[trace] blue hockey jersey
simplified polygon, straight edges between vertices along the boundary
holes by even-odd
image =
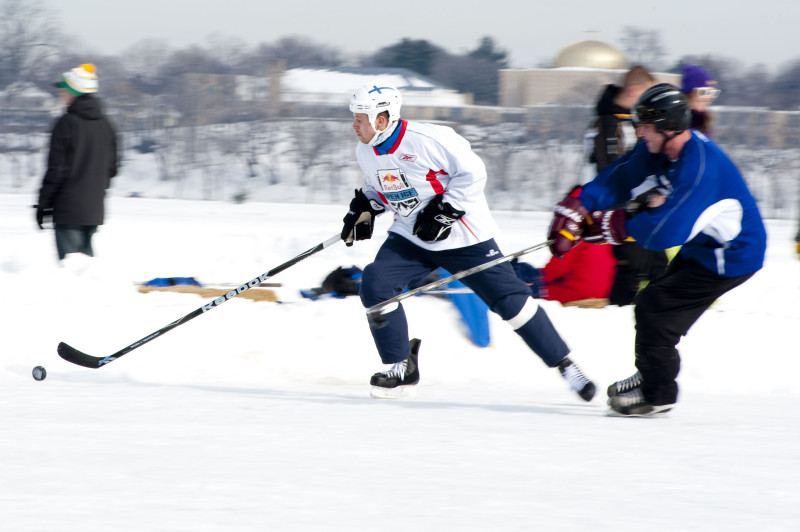
[[[731,277],[754,273],[762,267],[766,248],[766,232],[756,202],[737,167],[717,145],[701,133],[691,130],[692,137],[683,148],[677,161],[671,161],[664,155],[649,154],[643,141],[621,158],[604,168],[591,182],[584,186],[579,199],[589,211],[614,208],[655,187],[667,196],[665,204],[636,215],[626,222],[626,230],[643,248],[661,250],[681,245],[680,256],[698,263],[722,276]]]

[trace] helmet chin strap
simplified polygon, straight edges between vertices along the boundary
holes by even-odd
[[[388,138],[392,134],[396,127],[399,121],[395,121],[388,125],[386,129],[382,131],[377,131],[377,128],[375,134],[369,142],[368,145],[373,146],[379,144]],[[373,128],[375,127],[373,123]]]
[[[668,137],[663,129],[659,131],[664,139],[664,141],[659,152],[659,154],[664,154],[665,149],[668,142],[676,138],[681,132],[673,132],[673,135]]]

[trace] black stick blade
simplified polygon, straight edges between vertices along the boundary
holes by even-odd
[[[63,342],[60,342],[57,348],[58,355],[65,360],[74,364],[89,368],[98,368],[116,359],[116,356],[111,356],[103,358],[95,357],[84,353],[74,348]]]

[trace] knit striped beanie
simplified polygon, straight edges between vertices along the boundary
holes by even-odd
[[[73,96],[79,96],[86,93],[95,93],[98,89],[98,80],[96,72],[96,68],[94,64],[87,63],[81,65],[63,73],[61,80],[54,85],[63,89]]]

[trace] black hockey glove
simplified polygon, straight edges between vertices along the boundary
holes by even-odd
[[[353,245],[353,240],[361,240],[370,239],[373,233],[375,216],[384,212],[384,207],[376,201],[368,199],[363,190],[355,190],[355,197],[351,201],[348,212],[343,219],[344,225],[341,234],[341,238],[348,247]]]
[[[465,215],[465,212],[456,209],[450,204],[443,201],[443,194],[440,194],[430,201],[417,217],[414,227],[414,234],[424,241],[440,241],[445,239],[449,236],[452,224],[456,223],[459,219]]]
[[[45,222],[51,222],[53,214],[53,208],[43,208],[38,205],[33,205],[36,209],[36,220],[40,230],[43,230]]]

